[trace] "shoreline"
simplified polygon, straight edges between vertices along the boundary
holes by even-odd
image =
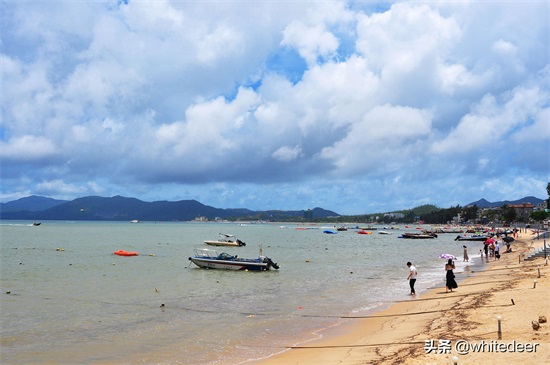
[[[543,240],[534,240],[524,234],[512,244],[514,252],[502,255],[500,260],[473,266],[474,270],[468,265],[460,272],[456,272],[459,289],[446,294],[444,284],[419,294],[414,298],[398,301],[368,315],[350,316],[346,322],[320,332],[320,338],[301,343],[263,359],[246,361],[245,364],[264,365],[291,364],[295,365],[332,364],[384,364],[388,363],[417,364],[453,364],[452,357],[458,357],[459,364],[490,363],[550,363],[549,323],[541,323],[538,330],[532,329],[532,321],[538,321],[539,315],[550,319],[550,286],[548,280],[550,269],[542,257],[527,262],[522,259],[524,252],[543,245]],[[499,351],[499,346],[535,346],[534,351]],[[481,346],[482,350],[462,354],[458,346],[467,342],[473,347]],[[501,316],[501,340],[498,339],[498,321],[497,316]]]

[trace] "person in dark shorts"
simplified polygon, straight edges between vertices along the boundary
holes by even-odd
[[[411,295],[416,295],[414,287],[416,280],[417,275],[418,273],[416,269],[412,264],[411,262],[407,262],[407,266],[408,266],[410,271],[408,276],[407,279],[408,281],[409,279],[409,283],[411,291]]]

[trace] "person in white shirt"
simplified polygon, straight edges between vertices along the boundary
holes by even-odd
[[[416,269],[412,264],[411,262],[407,262],[407,266],[409,267],[410,271],[409,276],[408,274],[407,280],[409,280],[410,287],[411,291],[411,295],[416,295],[414,287],[416,280],[417,275],[418,273]]]
[[[500,246],[498,241],[496,241],[495,244],[495,251],[494,249],[495,255],[494,253],[495,257],[495,260],[499,260],[500,258]]]

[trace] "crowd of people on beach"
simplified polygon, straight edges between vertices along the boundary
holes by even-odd
[[[496,261],[500,259],[501,244],[506,246],[504,253],[512,253],[511,243],[520,235],[521,229],[514,228],[513,230],[503,232],[496,230],[492,233],[487,235],[487,238],[484,242],[484,249],[479,251],[482,262],[485,257],[486,263],[491,259]],[[451,292],[458,287],[456,282],[454,273],[455,265],[453,259],[448,259],[448,261],[445,265],[446,279],[446,292]],[[410,262],[406,262],[409,269],[409,274],[407,278],[411,291],[411,295],[417,295],[414,288],[417,278],[418,272],[415,266]],[[463,262],[469,262],[468,249],[466,245],[463,245]],[[527,227],[525,227],[525,231],[527,231]]]

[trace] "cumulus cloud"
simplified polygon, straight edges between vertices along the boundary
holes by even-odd
[[[273,153],[273,157],[278,160],[285,162],[291,161],[295,159],[300,156],[301,152],[301,147],[299,146],[290,147],[288,146],[283,146]]]
[[[82,3],[76,2],[57,4],[18,2],[6,3],[2,17],[3,46],[1,55],[3,92],[1,104],[0,149],[3,200],[26,192],[64,198],[95,194],[135,196],[145,200],[196,199],[212,206],[263,209],[303,209],[318,206],[344,213],[399,209],[429,202],[443,206],[469,203],[483,197],[489,200],[513,199],[528,195],[543,197],[548,177],[549,106],[547,5],[543,2],[490,4],[466,2],[413,3],[300,2],[279,4],[269,1],[210,4],[164,0],[154,2]],[[265,187],[278,188],[278,194],[266,193]]]

